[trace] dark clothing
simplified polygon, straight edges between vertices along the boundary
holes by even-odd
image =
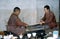
[[[8,31],[10,31],[18,35],[22,33],[24,33],[26,24],[21,21],[18,17],[17,15],[13,14],[12,14],[9,19],[8,24]]]
[[[51,11],[50,13],[47,14],[46,12],[44,16],[42,19],[44,22],[45,20],[45,23],[49,25],[50,28],[53,28],[57,26],[56,20],[54,15]]]

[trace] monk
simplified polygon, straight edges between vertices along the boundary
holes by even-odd
[[[53,29],[53,28],[57,27],[56,19],[54,13],[50,11],[50,7],[47,5],[45,6],[44,7],[45,15],[44,16],[40,22],[40,24],[44,24],[43,23],[48,25],[49,27],[49,28]]]
[[[20,13],[21,9],[19,7],[15,7],[12,14],[9,19],[8,22],[8,31],[12,32],[18,35],[23,34],[25,30],[25,28],[28,24],[25,23],[20,20],[18,16]]]

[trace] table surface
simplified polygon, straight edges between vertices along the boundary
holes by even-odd
[[[35,24],[37,25],[29,25],[26,29],[26,31],[33,31],[40,30],[44,30],[44,26],[39,24]]]

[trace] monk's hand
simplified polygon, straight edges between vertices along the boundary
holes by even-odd
[[[43,20],[40,20],[40,22],[43,22]]]
[[[27,24],[24,26],[27,27],[29,25]]]
[[[38,23],[42,25],[42,22]]]
[[[26,28],[28,25],[27,23]]]
[[[44,23],[46,22],[42,20],[40,22]]]
[[[40,20],[39,24],[43,25],[42,24],[43,20]]]
[[[42,21],[43,24],[46,24],[44,23],[46,22]]]

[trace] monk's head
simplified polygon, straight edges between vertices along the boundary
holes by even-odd
[[[45,13],[49,13],[50,12],[50,8],[49,5],[45,5],[44,8]]]
[[[19,7],[15,7],[13,11],[16,15],[19,15],[20,13],[20,8]]]

